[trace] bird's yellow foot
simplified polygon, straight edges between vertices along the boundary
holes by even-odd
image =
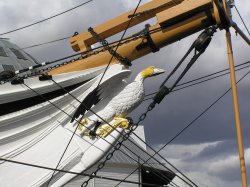
[[[119,123],[117,127],[120,127],[124,129],[128,129],[129,127],[129,123],[128,119],[119,117],[115,117],[114,119],[118,122],[116,123]]]
[[[88,124],[88,122],[87,118],[83,118],[78,125],[78,130],[80,131],[84,131],[84,128],[83,127]]]
[[[113,123],[108,124],[104,124],[100,127],[98,128],[96,132],[97,136],[104,138],[106,137],[112,132],[116,129],[120,127],[120,128],[127,129],[128,129],[130,125],[130,121],[129,123],[128,119],[119,117],[115,117],[113,121],[112,121]]]

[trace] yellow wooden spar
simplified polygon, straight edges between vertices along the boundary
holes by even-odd
[[[240,163],[242,178],[242,186],[247,187],[247,181],[245,164],[244,159],[244,149],[242,141],[240,119],[237,95],[237,90],[235,82],[234,68],[232,50],[229,29],[232,26],[248,44],[250,44],[250,40],[239,28],[232,20],[230,16],[230,10],[225,0],[153,0],[139,7],[136,14],[131,18],[134,10],[129,11],[115,18],[95,27],[94,28],[95,32],[104,39],[112,36],[126,29],[127,26],[132,27],[142,22],[151,18],[156,17],[157,21],[155,25],[149,27],[149,31],[160,30],[159,32],[153,32],[148,35],[155,47],[160,48],[179,40],[213,25],[217,25],[221,30],[225,29],[226,31],[227,44],[229,57],[234,106],[235,108],[235,113]],[[104,51],[97,54],[54,69],[48,72],[49,75],[59,74],[64,73],[83,70],[101,66],[108,64],[112,56],[108,51]],[[117,51],[121,56],[132,61],[152,52],[152,46],[148,45],[143,45],[147,47],[137,47],[148,42],[146,38],[138,38],[127,43],[120,45]],[[71,37],[70,42],[73,50],[77,52],[84,52],[90,49],[92,45],[98,42],[88,31],[77,34]],[[119,63],[114,57],[110,63]]]
[[[212,0],[154,0],[138,8],[138,12],[143,12],[133,18],[129,27],[134,26],[153,17],[156,17],[157,23],[149,28],[150,31],[158,28],[162,29],[158,32],[150,33],[154,45],[160,48],[177,41],[212,25],[217,24],[222,30],[224,26],[223,22],[215,4]],[[93,55],[83,60],[79,60],[52,70],[47,73],[51,75],[81,70],[101,66],[107,64],[111,58],[110,52],[106,51],[95,55]],[[93,28],[102,38],[107,38],[124,30],[130,20],[129,15],[132,15],[134,10],[132,10],[121,15],[107,22]],[[137,38],[139,39],[120,45],[117,51],[120,55],[129,59],[132,61],[148,54],[152,52],[151,48],[147,47],[137,50],[136,47],[143,43],[148,42],[142,38]],[[73,49],[78,52],[83,52],[87,49],[90,49],[90,45],[97,43],[94,37],[87,31],[71,37],[70,42]],[[117,59],[113,59],[111,63],[117,63]],[[144,14],[143,11],[147,11]],[[148,12],[147,10],[152,10]]]

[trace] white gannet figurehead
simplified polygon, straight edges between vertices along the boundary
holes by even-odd
[[[81,115],[85,115],[84,116],[79,125],[79,130],[81,130],[83,135],[88,135],[92,136],[97,135],[105,137],[110,133],[103,132],[101,133],[96,127],[93,134],[93,129],[98,122],[98,127],[100,127],[106,123],[106,132],[108,128],[111,132],[110,125],[111,121],[114,123],[113,126],[116,127],[123,123],[123,127],[128,127],[128,121],[125,117],[131,112],[138,106],[140,105],[144,98],[144,88],[143,83],[146,78],[158,75],[165,72],[164,71],[153,66],[149,66],[140,72],[136,77],[134,81],[128,84],[122,79],[125,77],[119,77],[119,83],[117,78],[113,78],[117,80],[115,80],[115,84],[109,83],[102,85],[95,89],[87,95],[76,111],[72,119],[72,121],[77,118]],[[95,133],[97,129],[99,133]],[[92,113],[93,110],[96,114]],[[91,111],[87,111],[90,109],[91,107]]]

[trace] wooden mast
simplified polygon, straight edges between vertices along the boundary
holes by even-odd
[[[242,134],[241,126],[240,113],[238,99],[237,87],[236,82],[236,78],[234,65],[234,61],[232,43],[231,38],[230,27],[226,28],[226,41],[228,57],[230,73],[231,86],[232,90],[233,101],[236,131],[237,136],[238,150],[240,165],[242,187],[247,187],[247,178],[245,161],[244,154],[244,148]],[[230,19],[230,25],[228,26],[232,26],[238,32],[239,32],[241,37],[250,45],[249,40],[231,19],[232,18],[230,9],[227,5],[226,1],[224,0],[223,1],[227,15]]]

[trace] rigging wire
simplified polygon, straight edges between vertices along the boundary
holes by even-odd
[[[177,187],[178,187],[178,185],[172,181],[171,180],[169,177],[164,175],[160,172],[154,168],[155,167],[151,165],[153,164],[147,163],[153,171],[151,172],[153,173],[163,180],[167,182],[172,182],[174,186],[175,185]],[[141,167],[144,165],[142,164],[137,160],[128,155],[125,156],[127,156],[136,162],[139,166],[140,167]],[[123,144],[123,148],[124,147],[131,152],[131,149],[127,147],[127,146]],[[145,160],[140,157],[140,158],[141,161],[146,162],[146,160]],[[139,157],[138,155],[133,152],[132,153],[137,157]],[[168,171],[171,173],[172,173],[169,169]],[[125,153],[123,152],[122,152],[123,154]]]
[[[102,79],[106,71],[105,70],[101,78]],[[97,115],[100,119],[102,119],[104,121],[106,120],[104,120],[101,118],[100,117],[100,115],[99,117],[96,113],[95,115]],[[111,61],[110,61],[106,69],[107,69]],[[98,86],[96,87],[98,87],[101,81],[100,79]],[[109,123],[105,122],[106,123],[108,124],[113,128]],[[116,49],[116,51],[118,47],[119,47],[119,43]],[[182,175],[186,177],[184,178],[188,178],[183,174]],[[192,181],[190,179],[187,180]],[[92,112],[94,111],[89,110]],[[186,182],[185,179],[184,182]],[[125,35],[124,33],[123,36]],[[119,130],[118,132],[120,133]],[[151,149],[153,150],[152,147]],[[193,181],[192,183],[194,184]],[[172,167],[174,167],[173,165]],[[136,10],[135,9],[135,11],[136,11]],[[130,19],[130,21],[131,21],[131,20]],[[128,27],[127,26],[127,28],[128,28]],[[125,29],[125,31],[126,31],[126,30]],[[122,36],[122,38],[123,38],[123,37]],[[113,56],[112,55],[112,57],[113,57]],[[111,59],[112,59],[112,58],[111,57]],[[70,94],[70,93],[69,92],[69,94]],[[116,130],[116,129],[115,128],[115,130]],[[53,178],[53,175],[52,176]],[[183,180],[183,179],[182,178],[182,180]]]
[[[237,83],[239,83],[246,75],[250,73],[249,71],[248,73],[241,78]],[[220,99],[226,94],[222,94],[224,95],[219,98]],[[207,108],[203,113],[204,115],[204,112],[208,110]],[[230,89],[226,92],[227,93],[228,93]],[[62,110],[60,108],[57,109]],[[219,100],[215,101],[218,102],[218,101]],[[201,117],[201,116],[202,115],[198,116]],[[162,147],[161,151],[163,149]],[[52,104],[54,105],[53,102]],[[214,102],[213,105],[215,104]],[[211,108],[210,106],[209,108]],[[3,160],[2,158],[1,160]],[[62,172],[64,172],[63,170]],[[194,124],[194,121],[193,122]],[[160,150],[159,149],[159,151],[160,151]],[[6,161],[7,161],[7,160],[6,159]],[[54,169],[53,168],[53,170],[54,170]]]
[[[24,85],[30,89],[30,90],[34,92],[46,101],[53,105],[55,107],[59,110],[63,112],[65,114],[71,118],[72,118],[72,116],[60,108],[52,102],[44,97],[44,96],[40,94],[36,91],[30,87],[26,84],[24,82]],[[132,153],[137,156],[138,156],[137,154],[132,151],[132,150],[127,147],[128,146],[122,145]],[[102,139],[113,147],[116,147],[104,138],[100,137]],[[133,159],[132,157],[125,152],[121,150],[120,150],[121,152],[132,159]],[[47,183],[47,187],[51,181],[51,180]],[[79,121],[75,119],[76,122],[80,123]],[[171,179],[165,179],[164,180],[168,181]],[[76,131],[78,126],[77,126],[74,132]],[[157,176],[158,174],[154,172]],[[72,135],[71,140],[73,137]],[[67,148],[69,145],[68,143]],[[160,175],[162,176],[161,172]],[[164,176],[162,177],[167,177],[165,176]],[[86,128],[88,129],[87,126]],[[155,172],[154,168],[153,169]],[[137,161],[136,159],[135,161]],[[58,166],[57,167],[58,169]]]
[[[58,40],[57,39],[57,41],[58,41]],[[54,42],[54,41],[53,40],[53,42]]]
[[[190,127],[200,118],[207,112],[220,100],[232,89],[230,88],[227,90],[218,98],[210,105],[204,110],[195,118],[180,131],[171,139],[163,146],[156,152],[158,153],[162,150],[173,141],[178,137],[186,130]],[[239,79],[236,84],[237,84],[245,78],[250,72],[249,70],[248,72]]]
[[[40,64],[28,67],[28,68],[21,69],[14,72],[15,75],[26,72],[32,70],[34,70],[41,67],[50,65],[67,59],[72,58],[79,55],[84,56],[82,55],[95,55],[96,51],[97,53],[99,52],[95,50],[102,48],[101,51],[102,51],[104,47],[102,46],[101,46],[87,50],[83,52],[75,53],[75,54],[60,58],[61,59],[52,60],[54,61],[43,62]],[[134,40],[138,39],[144,36],[135,36],[133,35],[122,40],[120,41],[125,43]],[[148,32],[151,34],[162,31],[161,30],[160,26],[159,28],[156,28]],[[110,43],[110,45],[115,44],[111,47],[117,47],[118,45],[118,41],[113,41],[115,42]],[[62,66],[68,64],[69,62],[63,62],[61,63],[56,65],[58,68],[58,66]],[[1,84],[11,81],[11,77],[9,80],[4,80]],[[80,56],[78,59],[71,59],[70,62],[74,61],[76,60],[80,60]],[[46,45],[46,43],[53,43],[53,41],[51,41],[49,42],[45,42]],[[65,38],[60,38],[62,39],[58,39],[58,40],[59,41]],[[91,54],[89,53],[93,51],[94,54]],[[32,46],[39,45],[39,44],[36,44]],[[119,46],[123,45],[121,44],[121,42]],[[36,73],[35,75],[31,75],[33,76],[37,75]],[[57,41],[54,41],[54,42],[58,42]],[[50,66],[49,68],[51,68]],[[47,70],[49,70],[48,68]],[[40,75],[39,73],[38,75]]]
[[[106,122],[108,124],[113,128],[110,124]],[[118,43],[117,48],[118,48],[119,44]],[[99,116],[98,116],[99,118],[101,117]],[[168,168],[167,168],[168,170],[170,169]],[[124,36],[124,35],[123,34],[123,36]],[[111,62],[111,61],[110,60],[110,62]],[[55,83],[56,83],[56,82],[55,81]],[[99,83],[100,83],[100,82],[99,81]],[[69,92],[69,94],[70,94],[70,93]],[[76,98],[75,97],[75,99],[76,99]],[[80,102],[80,101],[79,100],[79,102]],[[93,111],[92,110],[92,112],[93,112]],[[95,115],[96,115],[96,114],[95,113]],[[102,118],[102,120],[103,120],[103,119]],[[115,128],[115,130],[116,130],[116,129]],[[133,143],[133,142],[132,141],[132,143]],[[143,151],[144,151],[144,150],[143,149]],[[147,153],[147,152],[146,151],[146,153]],[[183,179],[182,178],[182,180],[183,180]],[[116,50],[117,50],[117,49],[116,49]]]
[[[200,84],[208,81],[211,80],[224,76],[229,74],[229,72],[222,74],[214,77],[203,80],[192,84],[191,85],[182,87],[178,89],[173,90],[173,92],[181,90],[186,88]],[[239,68],[234,71],[239,71],[250,67],[250,65],[240,68]]]
[[[60,109],[59,108],[59,110],[60,110]],[[167,169],[168,169],[168,168],[167,167]]]
[[[157,152],[154,148],[144,141],[141,137],[136,134],[137,133],[132,132],[134,136],[135,136],[148,147],[154,152],[154,156],[153,156],[148,153],[149,157],[150,155],[149,159],[147,159],[145,163],[146,163],[152,158],[159,164],[163,166],[161,162],[155,158],[154,157],[156,154],[167,163],[173,168],[177,171],[185,178],[195,186],[198,187],[194,182],[190,179],[182,172],[171,163],[168,160],[158,153]],[[191,185],[181,177],[179,175],[175,174],[175,175],[183,181],[190,186],[193,186]],[[137,168],[132,172],[134,172],[139,169]],[[122,183],[121,181],[119,184]],[[172,171],[171,169],[170,171]],[[165,168],[165,165],[164,166]]]
[[[204,53],[210,42],[214,33],[215,33],[217,28],[215,25],[204,30],[193,43],[188,50],[184,56],[171,72],[162,83],[159,90],[155,96],[153,102],[149,105],[148,110],[149,111],[150,111],[155,107],[156,103],[160,104],[160,103],[164,97],[170,93],[176,86],[179,82],[185,75],[195,62],[200,56],[200,55]],[[194,48],[195,52],[193,56],[181,74],[174,83],[170,89],[168,89],[165,85],[165,84],[170,77],[174,74]],[[193,184],[197,186],[196,184],[181,172],[176,168],[162,156],[163,155],[158,154],[160,157],[180,173]],[[148,146],[153,152],[157,154],[157,153],[154,148],[153,148],[138,136],[137,134],[133,133],[137,138]],[[146,117],[147,113],[145,113]]]
[[[235,4],[234,6],[243,24],[249,35],[250,35],[250,32],[247,27],[239,11],[236,6]]]
[[[247,63],[242,63],[245,64]],[[239,65],[238,64],[238,66],[239,66]]]
[[[192,183],[196,186],[198,186],[194,184],[196,183],[194,183],[186,176],[172,164],[166,159],[160,155],[159,155],[162,159],[170,165],[177,171],[181,174]],[[80,101],[74,96],[59,84],[55,81],[56,80],[50,79],[63,90],[67,93],[77,101],[81,103],[81,101]],[[101,117],[93,111],[90,109],[91,112],[98,117],[103,121],[106,123],[113,129],[119,133],[123,136],[125,136],[117,130]],[[147,154],[147,155],[151,157],[151,155],[146,151],[138,145],[129,139],[128,140],[142,151]],[[133,133],[133,134],[149,147],[149,148],[155,152],[156,152],[153,148],[138,136],[137,134]],[[156,159],[154,157],[153,159],[165,168],[171,172],[174,173],[173,171],[168,168]],[[190,184],[181,177],[179,176],[180,175],[174,174],[186,183],[191,186]],[[74,135],[75,134],[71,135],[74,136]]]
[[[118,43],[116,50],[117,49],[119,45]],[[124,35],[123,34],[123,36],[124,36]]]
[[[27,49],[28,49],[40,46],[54,43],[65,40],[71,38],[71,36],[67,36],[69,37],[65,37],[53,40],[46,42],[44,42],[36,44],[31,45],[21,48],[22,50]]]
[[[117,182],[121,181],[120,179],[108,177],[101,176],[97,175],[93,175],[84,173],[79,173],[71,171],[69,171],[61,169],[56,169],[56,171],[70,174],[77,175],[94,178],[108,180],[113,181],[117,181]],[[33,164],[24,162],[16,161],[8,159],[2,158],[0,156],[0,160],[6,162],[13,163],[21,165],[33,167],[41,169],[50,170],[55,170],[54,168],[38,165]],[[141,185],[156,187],[162,187],[162,185],[158,185],[149,183],[141,183],[143,182],[128,181],[128,180],[124,182],[127,183]]]
[[[129,22],[125,30],[124,31],[122,36],[118,43],[117,48],[116,46],[115,53],[116,53],[120,43],[121,43],[121,41],[126,33],[127,29],[128,29],[131,22],[133,18],[133,16],[129,21]],[[104,72],[101,77],[100,82],[99,80],[97,87],[95,88],[98,88],[108,68],[114,56],[114,55],[113,53],[109,62],[104,71]],[[68,147],[69,146],[67,146],[58,163],[56,168],[56,170],[59,165],[61,161],[61,160],[66,152],[66,151]],[[140,0],[137,5],[135,10],[134,10],[133,14],[135,14],[141,2],[141,0]],[[77,128],[76,129],[72,135],[72,139],[71,138],[68,144],[70,144],[71,140],[72,141],[74,135],[75,135]],[[51,177],[49,182],[51,181],[55,172],[54,172]],[[78,123],[77,127],[79,125]],[[97,116],[100,118],[98,115]],[[81,119],[80,122],[82,119],[81,117]],[[110,126],[112,127],[111,124]],[[49,184],[48,182],[48,184],[47,187]]]
[[[34,44],[24,47],[20,48],[23,49],[27,49],[36,47],[45,45],[50,44],[61,41],[71,38],[71,36],[67,36],[69,37],[65,37],[53,40],[47,42],[37,43],[39,44]],[[154,29],[153,29],[149,31],[149,34],[153,34],[157,32],[160,32],[161,30],[161,28],[159,27]],[[124,39],[121,40],[124,41],[128,40],[132,38],[136,38],[135,36],[132,36],[128,37]],[[101,46],[97,47],[90,50],[93,51],[100,48],[103,48],[103,46]],[[115,41],[110,43],[109,44],[111,45],[116,43],[119,41]],[[82,53],[85,53],[83,52],[76,54],[78,55]]]
[[[63,155],[60,159],[60,161],[59,161],[57,166],[55,167],[58,168],[60,163],[63,158],[63,157],[67,150],[69,146],[71,141],[72,141],[74,134],[75,134],[78,127],[79,126],[77,126],[72,135],[63,153]],[[128,148],[127,146],[123,145],[126,149],[127,149],[133,154],[137,156],[138,156],[135,152]],[[121,152],[135,161],[138,162],[138,161],[134,159],[129,155],[124,152],[125,151],[120,150]],[[158,177],[162,177],[167,178],[162,180],[170,181],[170,179],[158,172],[161,176]],[[113,145],[104,138],[100,138],[106,141],[108,143],[113,147],[114,147]],[[48,183],[47,182],[47,186],[49,185],[53,177],[51,177]],[[60,84],[56,83],[52,78],[52,81],[58,85]],[[149,164],[154,171],[156,170]],[[53,176],[54,176],[55,172],[55,170],[52,175]],[[71,118],[73,117],[68,114],[66,115],[70,116]],[[69,95],[74,96],[72,95],[71,94],[67,92]],[[60,86],[61,90],[62,89],[64,88]],[[167,168],[167,169],[173,173],[172,171]],[[86,127],[89,131],[90,129]],[[154,172],[157,176],[158,174]],[[45,97],[46,101],[49,101],[46,99]],[[76,98],[75,98],[76,100],[78,99]],[[143,158],[142,161],[144,161]],[[177,186],[176,183],[175,185]],[[62,109],[61,111],[63,111]],[[151,156],[150,154],[149,156]]]
[[[117,49],[119,45],[118,43],[117,47]],[[108,65],[107,68],[109,65],[108,63]],[[112,58],[111,57],[111,59],[112,59]],[[104,74],[103,75],[104,77]],[[101,81],[100,80],[100,82],[101,82]]]
[[[63,87],[53,79],[50,79],[63,90],[73,98],[80,103],[82,102],[79,100],[73,95],[69,92]],[[89,111],[91,112],[99,118],[106,123],[113,129],[123,136],[125,136],[117,130],[101,117],[93,111],[90,109]],[[150,154],[138,145],[129,139],[128,140],[142,151],[148,155],[148,156],[152,156]],[[164,165],[161,164],[163,163],[161,163],[157,160],[158,159],[152,158],[166,169],[171,172],[174,173],[174,172]],[[190,184],[181,177],[179,176],[180,175],[174,174],[186,183],[190,185]],[[174,168],[180,173],[185,176],[184,174],[172,165],[170,165]],[[142,140],[145,144],[152,149],[154,149],[150,147],[151,146],[146,143],[146,142]],[[169,163],[166,159],[162,157],[164,161]],[[134,152],[130,150],[133,154],[135,154]],[[74,136],[75,131],[72,136]],[[73,118],[72,116],[69,117]],[[133,135],[137,136],[136,134]],[[89,127],[88,130],[90,130]],[[105,138],[104,140],[106,141]]]
[[[210,109],[221,99],[232,89],[230,88],[224,93],[209,106],[193,120],[187,125],[171,139],[162,147],[152,155],[152,159],[157,153],[158,155],[161,150],[162,150],[174,140],[179,136],[186,130],[191,126],[201,117]],[[237,81],[237,84],[245,78],[250,72],[249,70],[248,72]],[[128,176],[124,178],[125,180],[130,176],[137,170],[140,168],[138,167],[133,171],[128,175]],[[147,159],[145,163],[147,163],[151,158],[150,158],[148,159]],[[119,183],[120,184],[122,181]],[[144,164],[143,162],[142,164]]]
[[[229,70],[229,68],[226,69],[222,70],[221,70],[217,72],[209,74],[210,75],[206,75],[196,79],[179,84],[175,87],[178,89],[174,89],[172,92],[178,91],[189,87],[195,86],[195,85],[203,83],[213,79],[221,77],[226,75],[230,73],[229,72],[225,73],[222,72],[224,72]],[[247,62],[239,64],[240,65],[233,66],[238,69],[234,70],[237,71],[248,68],[249,66],[250,68],[250,65],[249,65],[246,64],[249,64],[250,62],[250,61],[247,61]],[[152,92],[154,93],[146,94],[145,97],[151,96],[156,94],[158,92]],[[154,97],[152,97],[144,99],[144,101],[152,99]],[[246,65],[248,66],[243,67],[239,68],[240,66],[244,66],[242,65]],[[197,82],[195,83],[191,84],[188,83],[191,83],[194,82]],[[212,76],[214,76],[212,75],[218,75],[213,77],[210,76]],[[206,80],[202,80],[203,79],[205,79]],[[187,83],[188,84],[190,84],[188,86]],[[224,73],[222,74],[219,73]],[[219,75],[216,74],[221,74]],[[198,81],[200,82],[198,82],[195,81]],[[187,85],[187,86],[183,86],[186,85]],[[177,88],[180,87],[182,88]],[[210,78],[208,77],[212,77]],[[208,78],[206,79],[204,78]],[[201,80],[201,81],[199,81],[199,80]],[[184,87],[181,87],[182,86]]]
[[[119,47],[119,44],[118,45]]]
[[[115,51],[118,49],[119,45],[125,34],[129,26],[132,19],[133,18],[131,18],[126,29],[125,30],[120,41],[119,42]],[[99,82],[97,87],[98,87],[104,75],[107,70],[109,65],[110,65],[110,64],[112,60],[113,56],[112,54],[112,58],[111,58],[109,63],[108,63],[107,67],[104,72],[102,78],[101,76],[101,80]],[[138,8],[141,1],[140,1],[137,6],[135,10],[136,13],[137,8]],[[75,132],[74,132],[72,136],[73,138],[73,136]],[[63,156],[65,153],[64,151]],[[71,138],[70,142],[72,140]],[[62,155],[61,159],[63,157]],[[60,164],[60,161],[59,162]],[[53,178],[53,175],[52,176]]]
[[[81,4],[67,10],[59,13],[52,16],[36,22],[25,26],[23,26],[19,28],[8,31],[0,34],[0,36],[11,33],[27,28],[37,24],[39,24],[46,21],[59,16],[71,11],[78,8],[91,2],[92,1],[94,0],[90,0],[88,1],[87,1]]]
[[[153,171],[151,172],[153,173],[163,180],[167,182],[171,182],[177,187],[179,186],[176,183],[172,182],[170,178],[169,177],[164,175],[160,172],[154,168],[155,167],[151,165],[153,164],[147,163]],[[142,164],[137,160],[128,155],[125,156],[127,156],[136,162],[139,166],[140,167],[141,167],[144,165]],[[123,143],[123,147],[124,147],[129,151],[131,152],[131,149],[125,145]],[[144,162],[146,162],[145,160],[140,157],[140,160]],[[132,152],[136,157],[139,157],[136,153]],[[171,174],[172,172],[168,170]],[[124,150],[122,153],[124,154]]]
[[[132,21],[135,14],[142,0],[139,0],[139,1],[135,9],[131,18],[130,18],[128,23],[118,43],[114,51],[114,53],[116,53],[118,49],[120,44],[124,37],[131,23],[131,21]],[[96,88],[98,88],[104,76],[107,71],[107,70],[109,67],[113,58],[114,58],[114,54],[113,53],[107,65],[101,78]]]
[[[152,173],[156,174],[155,173],[155,171],[154,173],[155,169],[153,165],[152,167],[152,164],[147,162],[147,160],[145,160],[140,157],[139,157],[140,159],[143,163],[142,165],[138,160],[134,160],[138,163],[138,166],[139,164],[138,169],[135,170],[135,171],[140,169],[144,164],[148,164],[150,167],[150,168],[154,170]],[[163,175],[160,173],[164,178],[167,178],[162,180],[164,180],[170,183],[170,182],[174,184],[173,185],[178,187],[178,185],[172,181],[168,177]],[[170,170],[167,170],[172,174],[173,174],[178,177],[180,177],[174,173]],[[155,163],[162,166],[163,165],[165,164],[163,163]],[[130,151],[130,149],[126,146],[123,144],[124,147]],[[115,186],[115,187],[122,183],[122,180]],[[137,156],[138,158],[138,155],[136,155]],[[160,178],[162,178],[161,176]]]

